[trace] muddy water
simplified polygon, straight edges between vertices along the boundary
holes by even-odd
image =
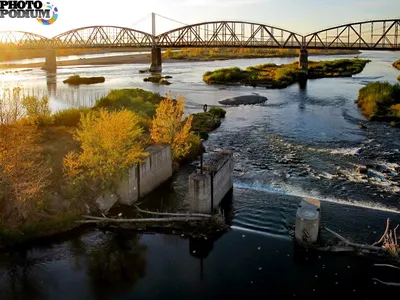
[[[269,99],[264,105],[228,107],[226,119],[205,144],[208,150],[215,148],[228,148],[234,151],[235,166],[233,195],[225,209],[232,230],[223,236],[205,240],[199,240],[156,234],[143,234],[91,231],[55,242],[33,246],[0,258],[0,299],[149,299],[166,298],[185,299],[189,297],[199,299],[229,297],[234,299],[243,297],[262,298],[273,295],[279,298],[337,296],[350,295],[357,299],[369,299],[374,295],[393,291],[372,279],[395,282],[399,274],[396,270],[373,266],[375,262],[370,258],[337,254],[300,252],[294,248],[290,234],[293,227],[295,212],[301,196],[312,196],[322,200],[322,224],[356,241],[370,243],[375,242],[383,231],[386,218],[390,217],[396,224],[400,222],[400,202],[398,165],[400,161],[400,131],[385,124],[366,123],[368,129],[360,129],[359,122],[365,122],[354,103],[359,89],[368,82],[378,80],[396,81],[398,71],[389,65],[399,57],[399,53],[375,52],[364,52],[359,57],[372,59],[361,74],[348,78],[310,80],[305,88],[294,85],[282,90],[267,90],[262,88],[209,86],[202,82],[201,76],[205,71],[232,66],[244,67],[268,62],[287,63],[293,59],[251,59],[217,62],[164,64],[164,73],[173,76],[172,85],[165,87],[143,82],[144,75],[137,72],[146,66],[136,65],[60,68],[55,76],[39,70],[2,74],[2,85],[19,85],[32,94],[50,94],[53,109],[92,105],[95,100],[112,89],[138,87],[163,94],[170,91],[185,96],[187,112],[201,112],[203,104],[219,105],[217,101],[235,96],[256,93]],[[174,176],[173,181],[149,197],[149,204],[156,206],[162,201],[164,210],[185,210],[187,206],[187,176],[195,167],[187,166]],[[105,84],[72,88],[63,84],[62,80],[73,74],[84,76],[106,76]],[[356,166],[369,164],[370,172],[364,176],[356,173]],[[321,239],[326,243],[335,242],[324,231]],[[333,57],[310,57],[314,60],[339,58]]]

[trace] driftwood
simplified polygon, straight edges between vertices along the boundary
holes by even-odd
[[[163,216],[167,216],[184,217],[196,217],[211,218],[212,216],[213,215],[205,214],[195,213],[191,214],[177,213],[156,212],[149,211],[140,209],[139,207],[135,206],[138,212],[155,215]]]
[[[326,227],[325,228],[325,229],[339,239],[345,244],[348,246],[356,248],[365,249],[371,251],[383,251],[384,249],[385,248],[373,246],[364,244],[354,243],[345,238],[339,234],[330,229]]]
[[[117,219],[100,217],[88,216],[82,216],[87,219],[89,220],[85,220],[77,221],[79,223],[102,223],[100,222],[109,223],[143,223],[150,222],[156,223],[177,222],[198,221],[204,220],[204,217],[181,217],[159,218],[146,218],[124,219]]]
[[[394,230],[390,230],[390,219],[388,218],[386,223],[386,229],[383,235],[378,242],[374,243],[374,245],[381,244],[382,242],[382,248],[383,248],[392,255],[392,256],[397,257],[400,252],[400,245],[398,244],[398,240],[397,231],[399,227],[399,225],[396,226]]]

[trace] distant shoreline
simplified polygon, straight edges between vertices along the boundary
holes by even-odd
[[[84,58],[73,60],[57,61],[57,67],[76,66],[81,66],[85,65],[89,66],[104,65],[131,64],[148,64],[150,67],[151,61],[150,54],[142,54],[138,55],[131,55],[111,56],[91,58]],[[8,69],[23,68],[41,68],[44,64],[44,62],[40,62],[36,63],[32,63],[18,64],[14,63],[4,64],[0,65],[0,70]],[[178,59],[168,58],[164,58],[163,62],[173,63],[180,62],[185,62],[189,61],[194,62],[198,62],[205,61],[200,58],[184,58]],[[283,56],[253,57],[254,58],[288,58],[289,56],[282,55]],[[346,55],[346,53],[340,54],[317,54],[313,53],[309,55],[311,56],[316,55],[320,56],[331,55]],[[223,59],[224,60],[242,59],[245,57],[231,57]],[[222,59],[211,59],[210,61],[216,61]],[[298,56],[291,56],[293,58]]]

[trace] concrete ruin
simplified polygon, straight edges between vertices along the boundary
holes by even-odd
[[[303,198],[300,203],[298,207],[296,215],[295,236],[296,240],[301,243],[314,243],[318,241],[320,222],[321,216],[320,201],[316,199],[310,198]]]
[[[228,150],[216,150],[216,151],[204,154],[203,160],[204,160],[202,171],[201,170],[197,171],[189,176],[189,191],[190,211],[193,213],[212,213],[218,206],[227,193],[233,188],[233,152]]]

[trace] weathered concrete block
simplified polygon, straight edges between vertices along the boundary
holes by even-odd
[[[318,240],[320,221],[321,214],[320,207],[320,201],[316,199],[310,198],[303,198],[299,205],[296,215],[296,219],[295,238],[300,242],[314,243]]]
[[[114,194],[109,192],[105,192],[96,199],[96,203],[98,207],[101,211],[105,213],[109,211],[112,207],[118,200],[118,196]]]
[[[211,204],[211,176],[208,174],[202,174],[194,173],[189,176],[189,191],[190,211],[193,213],[212,213]]]
[[[122,181],[119,184],[116,192],[119,197],[119,203],[126,205],[131,205],[137,201],[139,197],[138,192],[137,166],[133,166],[129,171],[128,175],[124,177]]]
[[[220,149],[213,152],[206,153],[204,156],[203,174],[194,173],[189,176],[189,186],[190,208],[192,213],[212,213],[213,209],[217,208],[225,196],[233,187],[233,152],[229,150],[224,150]]]
[[[129,173],[119,184],[116,192],[119,197],[119,203],[126,205],[131,205],[136,202],[139,198],[148,194],[167,180],[172,176],[172,157],[170,144],[157,144],[149,147],[145,150],[149,154],[142,163],[132,167],[129,171]]]

